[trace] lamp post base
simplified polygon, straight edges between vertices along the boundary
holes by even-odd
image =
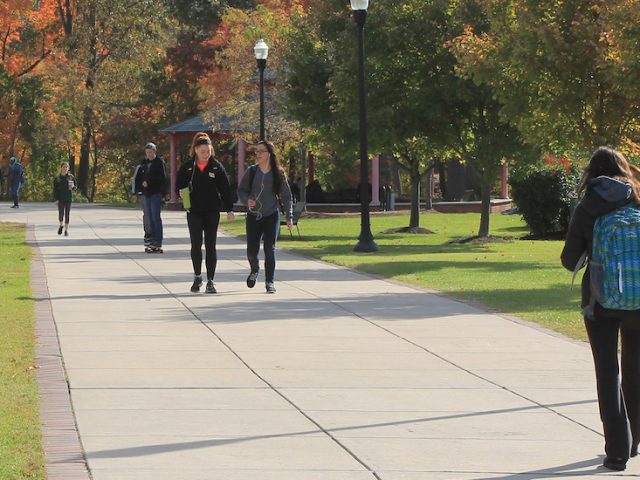
[[[359,240],[353,250],[356,252],[365,252],[363,253],[372,252],[376,252],[380,249],[379,248],[372,238],[371,240],[367,240],[365,241]]]

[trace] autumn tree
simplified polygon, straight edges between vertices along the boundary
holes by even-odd
[[[138,106],[146,79],[150,74],[153,61],[164,56],[171,31],[167,13],[160,3],[152,0],[142,0],[135,2],[115,2],[108,0],[89,0],[80,2],[59,2],[59,17],[67,36],[65,46],[67,64],[64,68],[64,94],[66,98],[73,98],[76,114],[76,120],[81,129],[80,144],[80,156],[77,174],[80,191],[92,200],[95,194],[93,184],[98,166],[98,154],[103,126],[121,110],[126,110]]]
[[[6,0],[0,4],[0,142],[8,155],[20,154],[16,144],[24,133],[30,134],[39,103],[42,97],[44,80],[42,76],[40,67],[43,61],[49,57],[54,49],[58,33],[54,20],[55,2],[51,0],[43,0],[36,3],[20,0]],[[21,150],[26,149],[27,145],[23,138]]]
[[[299,0],[260,0],[254,9],[226,8],[215,37],[210,42],[217,47],[215,70],[203,80],[202,85],[207,93],[206,105],[213,114],[213,121],[219,115],[232,116],[239,129],[246,131],[255,131],[259,122],[258,72],[253,49],[258,40],[262,38],[269,46],[269,54],[265,76],[266,93],[265,124],[268,139],[277,142],[283,142],[297,137],[299,130],[298,126],[282,115],[282,95],[281,76],[275,72],[281,71],[283,54],[282,39],[290,28],[292,16],[302,14],[307,1]]]

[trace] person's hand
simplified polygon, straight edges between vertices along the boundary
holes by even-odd
[[[227,215],[227,219],[228,221],[232,221],[235,220],[235,216],[234,212],[228,212]]]
[[[181,188],[178,192],[179,192],[179,197],[182,199],[184,195],[183,191],[182,190]]]
[[[288,219],[287,222],[287,227],[290,232],[293,229],[294,225],[293,226],[293,221],[292,219]]]
[[[142,186],[146,188],[148,186],[147,181],[143,181],[142,184]]]
[[[248,198],[247,204],[248,208],[252,209],[254,208],[256,204],[256,200],[251,198],[249,200]]]

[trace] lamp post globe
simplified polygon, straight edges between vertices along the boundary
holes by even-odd
[[[368,8],[369,0],[350,0],[352,10],[367,10]]]
[[[254,53],[260,74],[259,83],[260,81],[260,140],[265,140],[264,102],[264,71],[266,66],[269,48],[262,38],[254,45]]]
[[[361,252],[373,252],[378,251],[378,247],[374,241],[370,226],[369,197],[370,199],[369,188],[368,159],[366,121],[366,101],[365,78],[364,45],[364,28],[369,0],[350,0],[355,22],[358,28],[359,60],[359,118],[360,156],[360,191],[361,213],[361,228],[358,242],[354,248],[354,251]]]

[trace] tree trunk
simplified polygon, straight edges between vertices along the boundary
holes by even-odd
[[[426,210],[431,210],[433,207],[433,194],[432,196],[434,179],[433,173],[434,171],[434,167],[430,167],[426,172],[427,184],[427,195],[425,207]]]
[[[78,174],[77,178],[78,184],[78,188],[83,195],[88,198],[89,188],[89,177],[90,159],[92,130],[92,119],[93,113],[90,107],[86,106],[84,110],[83,123],[83,131],[80,150],[80,160],[78,168]]]
[[[481,214],[480,225],[478,233],[478,237],[485,238],[489,236],[490,212],[491,186],[491,180],[493,176],[485,171],[484,172],[481,179]]]
[[[15,145],[17,138],[20,125],[21,124],[24,111],[25,110],[21,109],[17,117],[12,133],[9,150],[9,155],[10,157],[15,155]]]
[[[92,135],[92,140],[94,148],[94,155],[93,153],[94,160],[92,169],[91,174],[91,194],[89,200],[92,204],[95,200],[97,185],[96,178],[97,180],[98,160],[98,152],[97,143],[94,135]]]
[[[411,171],[410,175],[411,183],[411,210],[409,227],[412,229],[418,229],[420,222],[420,174],[417,159],[413,158],[411,160]]]

